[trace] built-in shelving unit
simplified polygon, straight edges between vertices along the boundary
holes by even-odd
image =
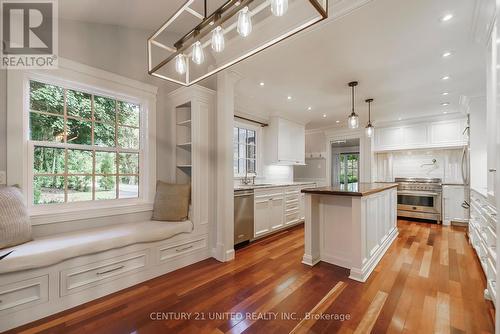
[[[176,119],[176,167],[176,183],[191,183],[192,167],[192,154],[191,150],[192,142],[192,136],[191,125],[192,121],[191,102],[175,107]]]
[[[476,252],[487,280],[487,287],[485,290],[485,297],[496,303],[496,263],[497,259],[496,254],[496,234],[497,212],[496,208],[491,205],[484,196],[472,190],[471,197],[471,206],[469,226],[469,239]]]

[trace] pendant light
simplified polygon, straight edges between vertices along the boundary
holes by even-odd
[[[252,27],[251,14],[248,7],[246,6],[239,12],[238,16],[237,27],[237,31],[241,37],[247,37],[252,31]]]
[[[369,118],[368,123],[365,129],[366,135],[369,139],[370,138],[373,136],[374,132],[374,128],[372,124],[371,123],[371,103],[375,100],[371,98],[364,101],[367,103],[368,103],[368,108]]]
[[[273,15],[279,17],[283,16],[287,11],[288,9],[288,0],[271,0],[271,10]]]
[[[225,43],[224,36],[222,28],[219,26],[214,29],[212,34],[211,45],[213,50],[218,53],[223,51],[225,47]]]
[[[198,41],[193,45],[192,54],[192,60],[194,63],[199,65],[203,63],[204,61],[204,52],[200,41]]]
[[[185,56],[182,54],[180,54],[176,56],[175,64],[175,68],[176,72],[180,74],[180,75],[185,74],[187,69]]]
[[[353,81],[348,84],[349,88],[350,86],[352,90],[352,111],[349,117],[348,118],[348,127],[351,129],[357,129],[359,126],[359,116],[355,113],[355,109],[354,105],[355,101],[355,97],[354,92],[355,92],[355,88],[358,84],[358,82],[357,81]]]

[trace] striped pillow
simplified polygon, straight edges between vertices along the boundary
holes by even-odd
[[[15,246],[32,240],[32,233],[30,219],[23,201],[22,194],[18,188],[5,186],[0,186],[0,249]]]

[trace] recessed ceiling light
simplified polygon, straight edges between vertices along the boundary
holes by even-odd
[[[440,79],[445,80],[449,80],[450,78],[450,76],[444,76]]]
[[[443,59],[444,58],[446,58],[451,56],[453,54],[449,51],[445,52],[442,54]]]
[[[401,121],[403,119],[400,117],[399,116],[398,121]]]
[[[448,106],[451,104],[448,102],[444,102],[440,104],[443,106]]]
[[[443,22],[446,22],[452,19],[453,17],[454,16],[450,13],[446,14],[441,18],[442,23]]]
[[[449,95],[449,93],[448,92],[444,92],[440,95],[445,96]]]
[[[337,125],[339,123],[341,122],[338,120],[336,120]]]
[[[264,82],[260,82],[260,86],[264,86],[266,84]]]
[[[310,111],[312,110],[312,107],[308,107],[307,110]]]
[[[288,96],[287,99],[290,100],[292,99],[292,96]]]
[[[447,114],[448,112],[447,111],[443,111],[443,114]]]
[[[325,114],[323,114],[323,118],[326,118],[328,116]]]

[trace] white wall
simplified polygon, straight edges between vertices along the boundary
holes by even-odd
[[[444,183],[462,184],[461,169],[462,149],[447,149],[445,150],[413,150],[382,153],[375,154],[376,171],[374,180],[382,182],[392,182],[396,177],[403,177],[441,178]],[[433,159],[436,159],[436,165],[422,165],[431,163]]]
[[[0,70],[0,171],[6,171],[6,148],[7,150],[6,143],[7,139],[6,128],[6,115],[7,111],[6,108],[7,103],[6,94],[6,74],[7,74],[5,70]]]
[[[478,97],[470,99],[470,148],[471,188],[484,194],[487,193],[488,184],[487,147],[486,143],[487,139],[486,126],[486,101],[485,97]]]

